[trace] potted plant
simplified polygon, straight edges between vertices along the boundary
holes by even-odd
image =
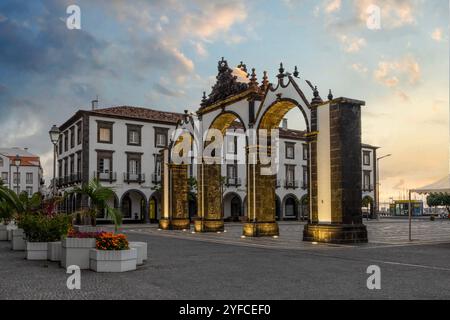
[[[48,240],[47,231],[47,222],[42,215],[38,214],[27,214],[22,216],[20,220],[20,225],[24,232],[26,240],[25,248],[26,250],[26,258],[29,260],[47,260],[47,244]]]
[[[89,261],[90,249],[95,248],[96,244],[96,237],[101,233],[95,232],[81,232],[71,229],[66,238],[62,240],[61,261],[61,266],[65,268],[71,265],[75,265],[82,269],[89,269],[90,265]]]
[[[71,216],[61,214],[57,214],[59,215],[50,216],[48,226],[48,238],[47,255],[47,259],[51,261],[61,261],[62,244],[61,240],[67,236],[72,219]]]
[[[13,216],[14,209],[12,204],[13,200],[11,193],[11,190],[3,186],[0,186],[0,241],[4,241],[8,240],[8,226]]]
[[[70,223],[71,218],[66,215],[60,215],[48,216],[41,213],[36,214],[27,214],[21,217],[20,224],[24,231],[26,242],[26,258],[29,260],[48,260],[48,253],[49,243],[54,243],[60,241],[63,236],[67,233]],[[56,254],[55,252],[51,252],[53,258]],[[55,243],[51,246],[51,248],[55,247]],[[58,250],[56,247],[54,250]]]
[[[136,270],[137,258],[137,250],[134,248],[130,248],[126,236],[122,234],[106,233],[101,233],[96,240],[96,248],[90,250],[90,269],[97,272],[124,272],[134,270]]]

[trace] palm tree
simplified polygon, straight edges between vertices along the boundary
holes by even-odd
[[[14,191],[4,186],[0,186],[0,201],[4,206],[8,206],[10,210],[8,211],[19,213],[17,214],[25,213],[26,211],[25,207],[21,200]]]
[[[117,231],[119,226],[122,224],[122,214],[118,209],[110,207],[107,203],[107,201],[115,196],[113,189],[109,187],[102,186],[98,180],[94,178],[90,182],[79,187],[74,188],[73,190],[67,193],[67,195],[72,194],[76,194],[81,196],[85,196],[89,198],[89,207],[87,211],[87,215],[91,217],[92,224],[95,226],[96,222],[97,213],[105,211],[108,218],[112,220],[115,226],[115,230]]]

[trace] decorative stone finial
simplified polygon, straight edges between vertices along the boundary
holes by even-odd
[[[225,60],[223,56],[220,61],[218,63],[218,69],[219,73],[222,73],[228,70],[228,64],[226,60]]]
[[[255,69],[256,68],[252,68],[252,71],[249,84],[252,87],[257,87],[258,85]]]
[[[330,101],[333,100],[333,95],[331,89],[329,91],[328,98]]]
[[[203,92],[202,103],[206,102],[207,98],[206,96],[206,92],[205,91]]]
[[[297,66],[295,66],[295,69],[293,73],[294,77],[298,78],[299,76],[299,72]]]
[[[267,71],[264,71],[263,73],[262,84],[261,82],[261,87],[260,87],[263,92],[265,92],[269,86],[268,75],[267,76]]]
[[[282,61],[280,64],[279,73],[280,75],[284,74],[285,69],[284,69]]]

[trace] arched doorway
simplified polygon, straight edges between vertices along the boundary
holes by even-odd
[[[158,191],[156,191],[150,196],[148,204],[148,222],[153,223],[157,223],[161,217],[161,193],[158,189]]]
[[[238,194],[234,192],[230,192],[225,195],[223,200],[224,218],[225,221],[231,221],[235,222],[239,221],[244,218],[243,217],[243,204],[241,198]]]
[[[303,221],[307,221],[309,218],[309,196],[307,195],[305,195],[301,198],[300,203],[301,218]]]
[[[296,196],[292,194],[286,195],[283,201],[283,208],[284,214],[283,218],[288,220],[297,219],[298,217],[298,200]]]
[[[116,194],[114,193],[113,197],[112,197],[106,201],[106,205],[112,208],[118,209],[119,207],[119,200]],[[97,220],[99,223],[103,223],[111,221],[110,220],[107,214],[106,209],[102,210],[104,211],[98,212],[97,216]]]
[[[129,190],[123,194],[120,203],[121,210],[123,217],[123,222],[138,222],[136,221],[143,222],[145,219],[147,214],[147,203],[145,195],[141,191],[137,190]]]
[[[281,201],[278,195],[276,195],[275,200],[275,208],[276,220],[278,220],[278,221],[282,219],[281,214]]]
[[[374,218],[374,200],[369,196],[365,196],[362,200],[362,207],[363,217],[369,218],[372,219]]]

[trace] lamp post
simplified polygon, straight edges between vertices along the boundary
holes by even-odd
[[[19,154],[16,154],[16,156],[14,160],[14,164],[16,167],[16,187],[17,191],[16,191],[19,196],[19,169],[21,162]]]
[[[393,154],[388,154],[377,158],[376,161],[376,170],[377,174],[376,181],[377,188],[376,193],[376,211],[377,219],[379,219],[379,208],[380,204],[379,193],[380,186],[379,179],[379,161],[385,158],[393,156],[391,155]]]
[[[58,127],[54,124],[49,132],[50,139],[54,146],[53,155],[53,177],[52,194],[54,198],[56,195],[56,150],[60,135],[60,131]]]

